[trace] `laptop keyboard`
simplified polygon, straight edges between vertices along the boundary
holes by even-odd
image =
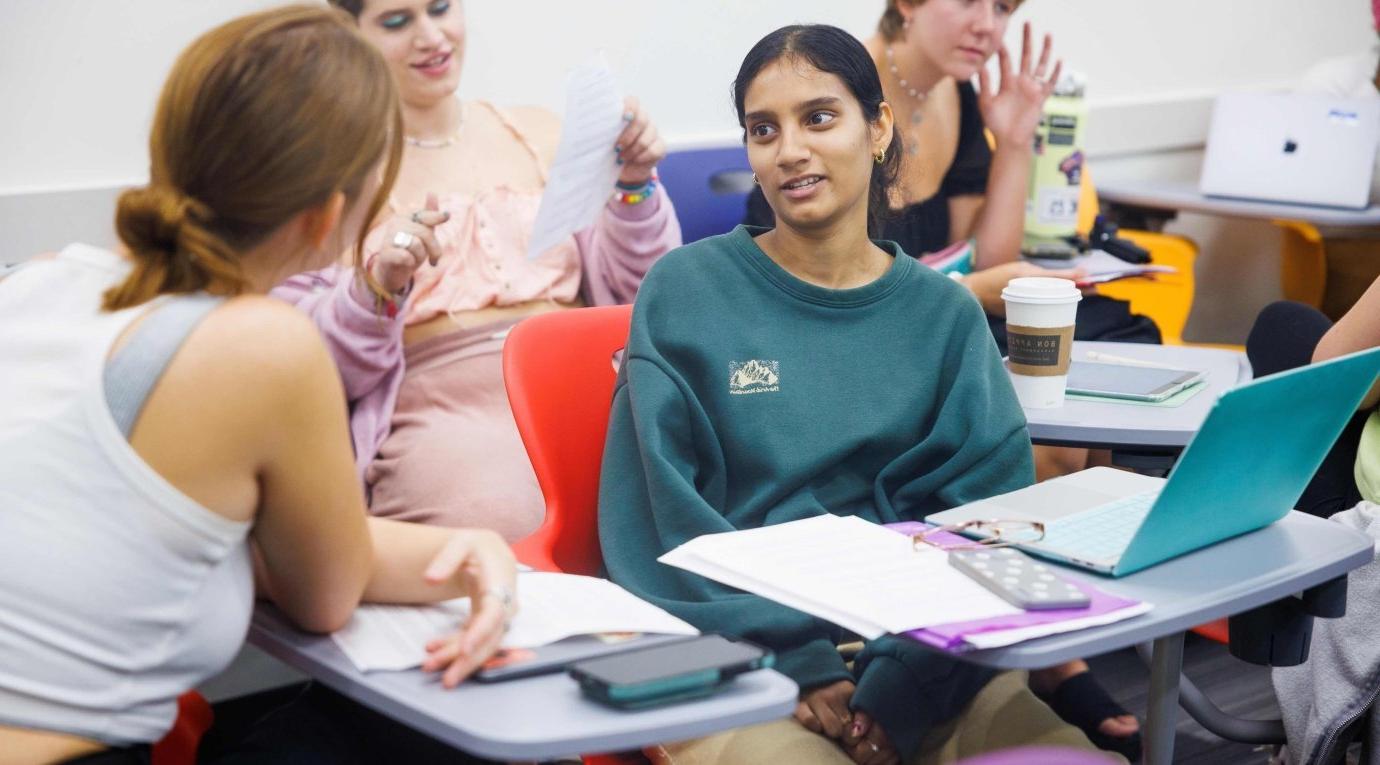
[[[1147,515],[1159,492],[1151,491],[1129,496],[1046,524],[1046,534],[1038,545],[1062,554],[1089,560],[1105,560],[1119,558]]]

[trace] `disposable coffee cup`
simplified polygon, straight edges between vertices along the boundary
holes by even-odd
[[[1002,292],[1007,311],[1008,364],[1016,393],[1022,407],[1037,409],[1063,406],[1074,331],[1077,305],[1081,298],[1081,293],[1072,280],[1046,277],[1026,277],[1011,280]]]

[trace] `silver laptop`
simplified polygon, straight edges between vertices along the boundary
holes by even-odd
[[[975,520],[1038,521],[1046,525],[1043,538],[1030,537],[1018,546],[1033,553],[1116,576],[1123,575],[1273,523],[1288,514],[1380,372],[1380,347],[1256,380],[1223,394],[1179,459],[1167,481],[1108,468],[1094,468],[931,515],[924,520],[941,526]]]
[[[1299,94],[1261,93],[1229,93],[1220,95],[1215,101],[1199,188],[1204,195],[1345,208],[1366,209],[1377,146],[1380,141],[1380,101]]]

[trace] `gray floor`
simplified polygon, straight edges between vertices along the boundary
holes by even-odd
[[[1240,661],[1229,654],[1225,646],[1190,634],[1185,647],[1185,673],[1211,699],[1225,711],[1238,717],[1259,719],[1278,718],[1279,712],[1270,682],[1269,669]],[[1230,763],[1265,763],[1270,757],[1270,750],[1221,740],[1205,730],[1180,710],[1176,733],[1175,762],[1193,765],[1218,765]],[[1120,703],[1143,717],[1148,689],[1148,670],[1134,652],[1127,650],[1089,660],[1098,679]]]

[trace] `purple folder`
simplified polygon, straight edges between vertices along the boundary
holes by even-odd
[[[966,636],[982,633],[1019,628],[1102,615],[1138,604],[1139,601],[1113,596],[1083,582],[1073,581],[1074,585],[1086,593],[1091,601],[1087,608],[1028,611],[1012,615],[932,626],[903,633],[908,637],[933,647],[956,653],[972,649],[963,641]],[[890,529],[909,536],[931,528],[929,524],[918,522],[903,522],[886,525]],[[935,541],[957,543],[972,541],[960,536],[945,532],[934,537]]]

